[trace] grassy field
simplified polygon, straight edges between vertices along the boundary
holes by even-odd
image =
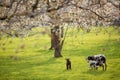
[[[3,37],[0,41],[0,80],[120,80],[120,28],[112,28],[114,27],[105,28],[99,27],[101,28],[94,27],[96,28],[92,28],[91,32],[89,33],[84,32],[80,30],[79,32],[74,28],[70,28],[68,31],[67,37],[65,41],[62,52],[63,57],[59,58],[54,58],[54,51],[50,50],[48,50],[50,46],[50,38],[47,33],[43,35],[42,36],[41,31],[45,30],[41,28],[36,28],[29,32],[31,36],[23,38],[9,38]],[[98,71],[90,70],[89,69],[89,65],[85,59],[86,57],[90,55],[94,55],[95,54],[103,54],[107,57],[107,61],[108,67],[107,71],[102,71],[102,67],[99,67]],[[70,59],[72,63],[72,70],[66,70],[65,63],[65,58],[70,58]]]

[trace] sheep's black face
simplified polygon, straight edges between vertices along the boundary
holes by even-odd
[[[88,56],[87,60],[94,60],[94,56]]]

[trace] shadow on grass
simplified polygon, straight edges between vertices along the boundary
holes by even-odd
[[[97,76],[98,75],[102,75],[105,71],[92,70],[86,70],[88,71],[82,73],[87,74],[89,74]]]
[[[53,52],[55,50],[44,50],[40,49],[42,50],[36,50],[36,52],[47,53]]]
[[[19,69],[19,71],[23,70],[27,70],[31,69],[35,67],[46,66],[48,66],[52,64],[56,64],[57,62],[56,63],[56,58],[52,57],[52,58],[45,59],[44,61],[37,62],[39,61],[33,62],[29,60],[20,61],[19,63],[19,61],[9,64],[12,66],[10,67],[9,65],[10,68],[15,69]],[[40,60],[41,60],[41,59],[40,58]]]
[[[64,68],[63,73],[65,72],[69,72],[73,70],[71,69],[69,70],[65,69]]]

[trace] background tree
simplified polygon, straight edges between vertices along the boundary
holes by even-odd
[[[55,51],[54,54],[55,57],[60,57],[62,56],[61,52],[65,39],[66,36],[65,35],[62,39],[60,36],[62,31],[61,30],[62,27],[64,27],[64,24],[71,24],[71,23],[81,29],[85,29],[88,33],[90,30],[90,26],[99,26],[104,25],[102,26],[110,25],[116,22],[116,19],[118,23],[120,22],[119,13],[120,15],[119,9],[120,11],[120,1],[118,0],[0,0],[0,28],[1,34],[6,34],[10,36],[14,36],[18,37],[21,36],[25,36],[27,35],[27,31],[31,30],[33,27],[37,27],[43,24],[46,25],[46,24],[50,26],[51,28],[51,44],[52,42],[51,48],[54,48]]]

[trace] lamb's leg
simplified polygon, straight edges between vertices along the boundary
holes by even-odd
[[[94,63],[93,67],[95,71],[96,69],[96,65]]]
[[[98,70],[98,66],[95,66],[95,70]]]
[[[92,70],[92,64],[89,65],[90,70]]]

